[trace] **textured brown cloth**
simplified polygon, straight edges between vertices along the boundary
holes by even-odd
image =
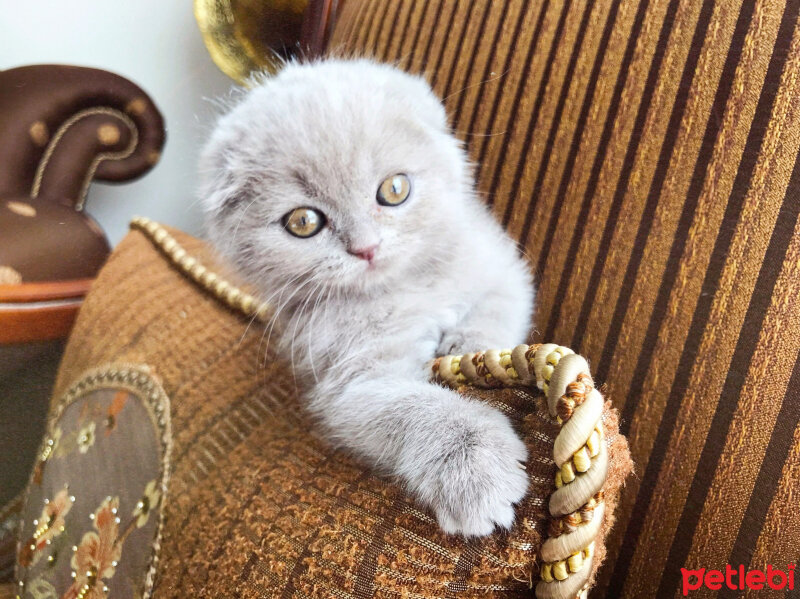
[[[533,261],[539,278],[537,326],[543,341],[561,343],[586,356],[620,411],[639,474],[625,490],[595,597],[673,597],[681,584],[680,567],[724,568],[726,562],[747,568],[782,567],[798,559],[800,472],[800,221],[800,25],[800,1],[623,0],[571,1],[347,0],[330,44],[334,51],[372,55],[426,75],[446,103],[454,129],[478,164],[479,189]],[[721,590],[720,596],[733,597],[740,591]]]
[[[398,486],[377,477],[343,453],[333,451],[314,435],[297,398],[297,385],[288,366],[267,352],[264,325],[252,322],[205,293],[174,268],[139,231],[130,233],[109,259],[82,308],[62,364],[54,394],[54,402],[89,370],[114,371],[129,365],[146,365],[170,398],[172,442],[168,491],[161,507],[164,517],[154,596],[273,597],[451,597],[529,596],[538,578],[537,552],[548,529],[547,500],[554,489],[552,444],[559,427],[547,414],[544,398],[520,388],[472,392],[510,415],[529,447],[530,494],[519,507],[516,526],[511,532],[469,542],[442,534],[432,516],[419,508]],[[604,422],[610,453],[609,478],[605,487],[606,515],[600,537],[610,528],[619,488],[631,467],[625,441],[617,432],[617,414],[606,407]],[[184,234],[174,233],[188,252],[215,270],[213,258],[200,242]],[[598,564],[603,558],[602,538],[593,547]],[[69,488],[78,498],[84,485],[76,481]],[[126,455],[114,458],[124,466]]]

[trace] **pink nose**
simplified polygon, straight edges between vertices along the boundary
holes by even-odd
[[[371,263],[373,261],[378,245],[379,244],[374,244],[374,245],[362,248],[348,248],[348,253],[362,259],[366,260]]]

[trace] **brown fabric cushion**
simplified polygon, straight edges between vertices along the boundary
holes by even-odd
[[[537,326],[543,340],[560,342],[587,356],[622,413],[622,431],[629,434],[639,477],[626,487],[596,596],[673,597],[681,582],[680,568],[723,568],[728,563],[756,569],[798,560],[800,471],[800,272],[800,103],[800,3],[794,1],[680,2],[676,0],[564,1],[348,0],[343,6],[330,46],[336,51],[372,55],[426,75],[446,103],[453,127],[478,165],[479,187],[498,216],[532,259],[540,284]]]
[[[470,542],[442,534],[432,516],[417,507],[401,488],[375,476],[345,454],[333,451],[315,435],[297,399],[297,385],[288,366],[266,351],[263,327],[232,311],[177,271],[140,231],[133,232],[121,243],[101,272],[80,313],[55,386],[56,399],[94,370],[101,376],[126,364],[144,364],[169,397],[172,438],[169,485],[162,506],[164,520],[155,583],[156,596],[395,597],[399,595],[432,597],[527,596],[538,579],[538,550],[549,529],[547,501],[554,488],[553,441],[558,429],[541,396],[523,388],[469,391],[505,411],[516,422],[532,454],[526,467],[532,483],[512,532]],[[70,493],[95,497],[95,491],[121,497],[131,487],[139,493],[142,477],[120,480],[119,469],[131,467],[136,474],[144,467],[122,447],[108,447],[92,481],[71,478],[82,471],[62,468],[52,475],[55,486],[68,482]],[[602,537],[612,524],[618,490],[630,468],[625,440],[617,432],[617,413],[606,410],[603,423],[610,456],[609,477],[603,490],[606,507],[600,536],[594,544],[595,565],[604,559]],[[188,252],[216,270],[212,254],[199,241],[178,233],[174,234]],[[32,514],[43,508],[32,493],[26,510]],[[43,471],[54,467],[49,456]],[[66,400],[55,399],[54,409]]]

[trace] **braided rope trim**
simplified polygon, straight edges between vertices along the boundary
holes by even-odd
[[[539,552],[543,562],[535,595],[539,599],[586,599],[594,554],[594,546],[604,515],[603,487],[607,476],[608,452],[601,420],[604,399],[594,385],[587,361],[568,348],[554,344],[517,345],[514,349],[494,350],[437,358],[429,365],[433,380],[453,388],[469,385],[487,388],[534,385],[546,394],[549,413],[562,426],[554,442],[553,458],[558,469],[555,475],[556,490],[548,500],[551,519],[547,538]],[[135,217],[129,226],[143,233],[177,269],[226,306],[247,316],[267,323],[271,310],[270,305],[241,290],[213,272],[187,253],[178,241],[161,225],[145,217]]]
[[[264,323],[268,322],[271,311],[271,307],[268,303],[260,301],[210,270],[194,257],[190,256],[177,240],[161,225],[145,217],[134,217],[130,223],[130,228],[141,231],[165,256],[177,269],[222,303],[231,309],[242,313],[247,317],[256,319]]]
[[[520,386],[537,387],[545,393],[549,413],[561,427],[553,446],[553,459],[557,467],[554,490],[548,505],[551,518],[548,535],[540,550],[542,562],[535,595],[539,599],[584,599],[588,592],[588,581],[591,575],[595,540],[598,536],[605,512],[603,489],[608,471],[608,450],[601,420],[604,403],[603,397],[595,387],[586,360],[568,348],[554,344],[517,345],[514,349],[492,350],[455,356],[451,355],[438,358],[429,365],[435,381],[453,388],[469,385],[486,388]]]

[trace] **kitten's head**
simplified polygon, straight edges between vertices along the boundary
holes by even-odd
[[[202,155],[200,192],[205,204],[208,230],[217,247],[242,270],[249,279],[267,293],[284,286],[312,282],[332,290],[363,293],[391,287],[415,273],[450,256],[449,238],[459,225],[463,199],[471,194],[471,176],[461,145],[449,132],[443,107],[424,80],[369,60],[329,60],[305,64],[289,63],[277,76],[264,80],[220,120]]]

